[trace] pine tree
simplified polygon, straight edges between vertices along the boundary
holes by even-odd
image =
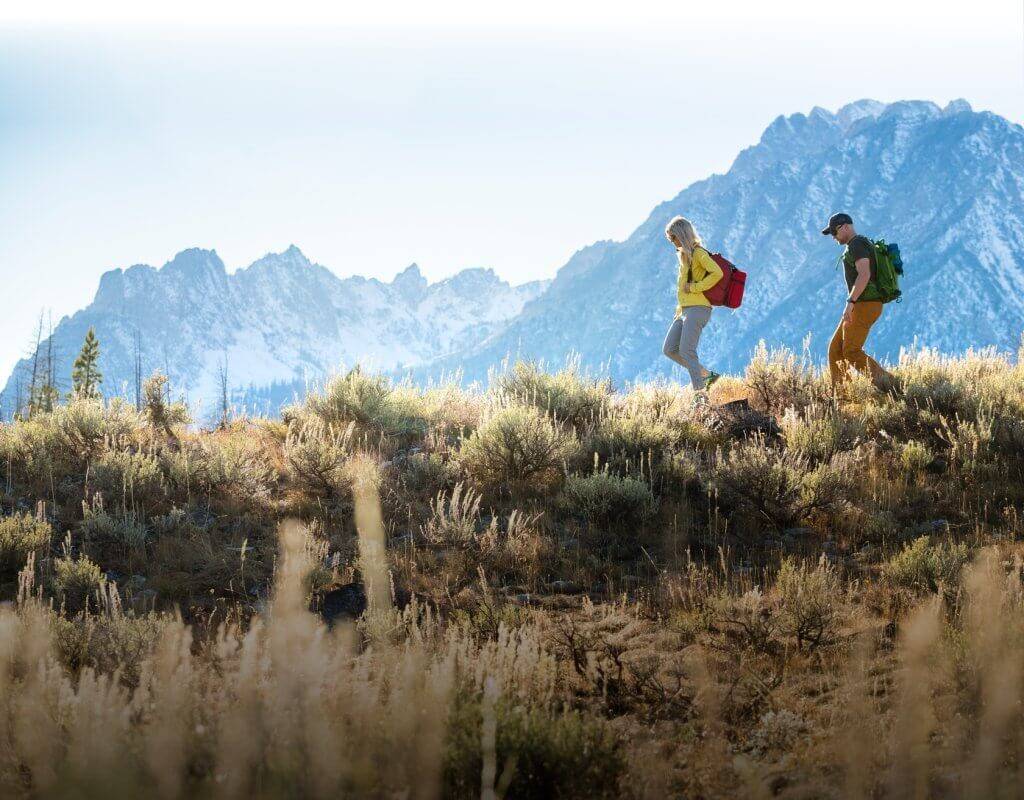
[[[87,333],[81,352],[74,362],[72,375],[73,389],[73,396],[81,398],[96,398],[100,396],[99,387],[102,382],[102,375],[98,370],[99,343],[91,326]]]

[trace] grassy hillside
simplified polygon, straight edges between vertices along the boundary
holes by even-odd
[[[705,406],[678,385],[641,385],[622,393],[571,368],[552,374],[520,363],[483,395],[448,385],[421,392],[353,371],[274,419],[236,420],[217,430],[196,431],[155,381],[143,410],[83,399],[0,429],[0,626],[0,787],[5,797],[276,797],[545,798],[1021,796],[1024,725],[1020,704],[1024,641],[1024,474],[1024,365],[991,353],[948,360],[926,352],[909,355],[896,367],[897,385],[885,395],[856,379],[840,403],[820,375],[791,353],[761,351],[741,377],[722,379]]]

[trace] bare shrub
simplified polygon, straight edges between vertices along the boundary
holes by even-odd
[[[883,574],[887,579],[897,586],[918,591],[936,592],[944,587],[948,590],[956,588],[962,570],[970,559],[970,552],[966,544],[945,542],[932,545],[928,536],[921,536],[905,546],[902,551],[892,558],[884,565]]]
[[[190,423],[191,419],[187,407],[184,403],[171,401],[167,375],[157,372],[145,381],[142,388],[144,416],[153,432],[173,439],[177,438],[177,429]]]
[[[295,423],[288,435],[284,449],[288,475],[293,485],[305,492],[334,499],[347,491],[352,482],[345,468],[353,452],[352,443],[354,423],[349,423],[341,432],[323,423],[311,421],[304,423]]]
[[[844,588],[835,568],[822,558],[813,567],[786,557],[782,563],[774,584],[766,594],[755,587],[738,596],[727,591],[720,591],[709,599],[706,621],[713,643],[718,649],[735,656],[746,651],[768,655],[778,655],[787,638],[794,640],[799,650],[811,651],[834,644],[838,639],[840,626],[845,618]]]
[[[674,447],[679,438],[674,430],[666,422],[638,417],[616,415],[603,417],[585,441],[581,453],[581,458],[589,458],[619,474],[634,474],[641,475],[661,468],[666,460],[672,457]]]
[[[777,711],[769,710],[763,714],[745,744],[744,749],[754,757],[761,759],[787,753],[807,734],[808,723],[799,715],[786,709]]]
[[[510,371],[499,377],[496,382],[496,392],[505,404],[516,404],[532,406],[550,415],[558,422],[567,424],[579,429],[593,425],[609,405],[611,393],[610,380],[596,380],[581,372],[578,359],[569,361],[563,369],[556,373],[544,372],[537,363],[517,362]]]
[[[836,411],[829,411],[818,405],[809,405],[801,414],[791,407],[780,419],[780,425],[787,448],[800,456],[805,457],[815,464],[829,461],[834,456],[841,452],[853,449],[864,435],[865,431],[859,420]]]
[[[50,497],[54,484],[67,474],[72,474],[78,467],[63,453],[58,432],[39,415],[30,420],[19,420],[12,424],[0,426],[0,457],[7,468],[7,479],[13,489],[18,486],[35,498]]]
[[[21,570],[31,553],[40,554],[49,546],[53,533],[52,528],[48,522],[26,512],[0,518],[0,573]]]
[[[139,507],[156,510],[164,499],[164,480],[159,459],[150,453],[124,450],[107,450],[98,459],[94,468],[93,488],[103,493],[107,501],[119,503],[124,510]]]
[[[453,710],[445,760],[445,797],[459,798],[507,796],[527,800],[547,800],[555,797],[614,798],[621,797],[618,782],[625,770],[624,750],[609,725],[599,718],[574,711],[553,712],[527,708],[502,699],[492,707],[494,734],[492,758],[502,795],[480,793],[481,774],[488,775],[484,767],[486,755],[481,746],[479,731],[488,718],[486,705],[476,701],[457,703]]]
[[[648,483],[629,477],[621,477],[605,471],[599,471],[587,476],[571,476],[567,479],[559,499],[559,504],[567,513],[581,517],[592,524],[606,526],[611,524],[627,526],[643,523],[653,515],[657,508],[657,501]]]
[[[54,595],[66,602],[68,609],[75,610],[82,608],[87,602],[89,597],[99,590],[104,580],[102,570],[87,556],[80,553],[76,557],[70,552],[70,537],[65,543],[63,555],[53,562],[50,588]]]
[[[820,404],[829,397],[830,391],[823,377],[816,375],[806,345],[801,358],[783,347],[769,351],[765,343],[760,341],[745,372],[745,382],[752,395],[752,399],[757,405],[770,413],[780,415],[787,409],[792,407],[800,411],[815,403]]]
[[[910,473],[919,473],[929,465],[933,461],[934,456],[927,444],[916,440],[911,440],[902,444],[900,451],[900,460],[903,467]]]
[[[491,568],[504,574],[523,581],[530,585],[536,585],[543,572],[550,572],[555,549],[553,542],[538,528],[538,515],[531,515],[515,510],[509,516],[502,532],[496,535],[497,519],[492,522],[490,540],[497,540],[499,546],[488,553],[488,563]]]
[[[841,458],[813,467],[805,458],[788,451],[780,451],[769,446],[761,438],[754,438],[739,445],[719,459],[713,470],[712,481],[726,500],[748,510],[776,527],[788,527],[808,518],[813,513],[833,510],[842,504],[848,486],[847,465]]]
[[[725,592],[710,598],[708,621],[712,645],[727,653],[741,653],[746,650],[767,654],[775,654],[781,645],[780,621],[771,602],[757,586],[738,596]]]
[[[203,471],[203,489],[220,497],[229,497],[242,500],[249,504],[257,504],[268,499],[273,491],[279,478],[275,464],[270,455],[268,444],[256,430],[241,423],[236,423],[226,430],[218,431],[203,438],[199,455]],[[285,449],[289,445],[286,433]]]
[[[43,424],[53,426],[65,451],[81,463],[89,463],[96,459],[107,441],[120,441],[132,437],[138,423],[136,413],[120,400],[112,400],[107,406],[100,400],[80,398],[69,401],[66,405],[57,406],[51,414],[41,420]]]
[[[96,495],[90,503],[83,503],[83,518],[79,525],[79,529],[85,542],[99,546],[114,545],[121,548],[136,549],[144,548],[148,538],[147,528],[138,513],[132,510],[123,510],[119,513],[112,514],[107,512],[101,495]]]
[[[422,435],[427,425],[419,395],[408,391],[396,390],[384,376],[367,374],[358,366],[343,374],[331,378],[321,392],[313,392],[306,399],[304,406],[288,410],[285,417],[294,419],[306,415],[312,415],[328,426],[339,430],[353,422],[361,431],[375,431],[389,435]]]
[[[507,491],[516,496],[547,494],[557,489],[563,481],[566,462],[573,457],[578,448],[578,441],[570,432],[535,409],[521,406],[512,406],[498,411],[486,421],[468,438],[463,441],[458,453],[458,460],[473,481],[484,488]]]
[[[679,640],[675,634],[659,631],[651,623],[622,604],[596,605],[585,600],[579,613],[566,614],[547,621],[548,634],[556,653],[569,662],[577,690],[599,697],[612,711],[641,710],[657,713],[678,711],[692,700],[692,693],[678,652]]]
[[[174,624],[173,617],[148,614],[137,616],[115,608],[98,614],[83,614],[70,618],[54,615],[50,621],[54,643],[58,657],[69,670],[76,673],[87,667],[102,674],[117,674],[126,685],[133,686],[138,685],[140,666],[153,654],[165,627]]]
[[[982,411],[975,420],[955,419],[951,421],[941,416],[939,435],[949,446],[950,457],[964,474],[974,477],[990,477],[996,462],[992,446],[994,439],[994,420]]]
[[[811,650],[836,643],[844,604],[842,583],[834,567],[822,557],[814,567],[787,558],[783,560],[774,585],[774,592],[778,595],[781,627],[784,633],[796,639],[798,648]]]

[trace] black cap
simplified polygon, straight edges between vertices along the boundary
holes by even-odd
[[[838,228],[844,224],[852,224],[853,220],[847,213],[835,213],[830,218],[827,227],[820,232],[824,235],[832,235]]]

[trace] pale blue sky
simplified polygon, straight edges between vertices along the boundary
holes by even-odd
[[[1024,7],[1015,0],[978,0],[958,15],[929,16],[934,4],[867,1],[844,8],[802,1],[755,5],[725,0],[694,13],[682,3],[524,3],[494,12],[467,2],[440,5],[406,2],[349,12],[311,4],[177,3],[175,19],[115,0],[83,4],[49,3],[46,18],[26,4],[0,13],[0,277],[5,288],[0,334],[0,373],[5,376],[24,349],[40,310],[51,309],[56,320],[90,302],[103,270],[142,262],[158,266],[188,246],[215,248],[231,270],[292,244],[336,272],[389,278],[415,260],[432,280],[471,266],[489,266],[514,282],[551,276],[574,250],[599,238],[623,238],[660,202],[695,180],[725,169],[775,116],[860,99],[968,99],[973,105],[1024,123]]]

